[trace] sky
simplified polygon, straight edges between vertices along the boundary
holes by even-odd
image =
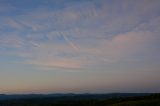
[[[0,0],[0,93],[12,94],[17,93],[101,93],[124,92],[160,92],[160,83],[159,85],[160,77],[160,0]]]

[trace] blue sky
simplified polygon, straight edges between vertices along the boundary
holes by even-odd
[[[158,84],[160,79],[160,32],[160,0],[0,0],[0,93],[56,93],[60,92],[65,93],[71,92],[80,93],[93,93],[126,92],[160,92],[160,85]]]

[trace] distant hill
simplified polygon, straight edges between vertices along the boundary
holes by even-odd
[[[69,93],[65,94],[61,93],[58,93],[54,94],[16,94],[12,95],[0,94],[0,100],[4,100],[15,99],[20,99],[39,98],[54,97],[64,97],[71,98],[73,97],[86,99],[84,98],[88,99],[86,98],[97,99],[99,98],[100,99],[106,98],[104,99],[109,98],[122,97],[126,97],[141,96],[150,95],[150,93],[117,93],[101,94],[91,94],[87,93],[83,94],[79,94]]]

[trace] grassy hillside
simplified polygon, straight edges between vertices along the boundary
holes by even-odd
[[[111,106],[160,106],[160,99],[156,99],[154,100],[141,100],[133,101],[129,101],[118,103],[112,104],[114,105],[108,105]]]
[[[121,102],[112,104],[113,105],[108,105],[111,106],[160,106],[160,94],[154,94],[154,95],[139,97],[125,98],[123,98],[123,100]]]

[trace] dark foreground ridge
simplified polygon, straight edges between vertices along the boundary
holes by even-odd
[[[0,106],[160,106],[160,95],[159,93],[155,94],[141,93],[114,93],[110,94],[55,94],[43,95],[39,94],[21,95],[5,95],[1,94],[0,97]]]

